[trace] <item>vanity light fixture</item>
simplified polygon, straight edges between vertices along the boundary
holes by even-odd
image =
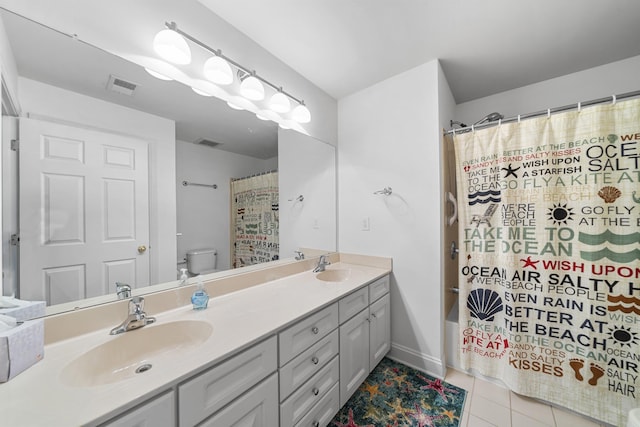
[[[242,95],[246,98],[250,100],[259,101],[264,99],[264,87],[260,81],[255,76],[255,71],[253,71],[249,74],[241,70],[238,70],[238,75],[241,80],[240,91]]]
[[[214,95],[202,90],[195,87],[192,87],[192,90],[197,94],[206,97],[211,97]]]
[[[255,71],[243,66],[223,54],[220,50],[216,50],[190,35],[179,29],[175,22],[165,23],[166,29],[159,32],[154,41],[154,47],[160,56],[171,62],[178,64],[189,64],[191,59],[191,53],[187,41],[197,45],[213,55],[205,63],[203,67],[203,75],[208,81],[222,85],[227,85],[232,83],[234,79],[232,67],[237,68],[237,74],[240,81],[240,94],[244,97],[244,101],[240,101],[240,96],[228,96],[224,98],[230,107],[236,109],[242,109],[255,112],[261,109],[250,101],[262,101],[265,97],[265,85],[271,87],[275,92],[266,104],[273,114],[265,114],[261,111],[260,118],[275,121],[284,128],[291,128],[286,122],[309,123],[311,119],[311,115],[303,100],[299,99],[260,76]],[[291,111],[291,100],[299,104]],[[286,113],[290,114],[289,118],[279,116]],[[209,91],[204,91],[209,95]]]
[[[233,72],[228,62],[220,56],[221,54],[220,50],[218,50],[216,55],[213,56],[206,61],[203,67],[203,75],[209,80],[217,84],[228,85],[233,82]]]
[[[270,109],[278,113],[288,113],[291,109],[289,98],[282,92],[282,88],[279,88],[278,92],[277,92],[270,98],[269,105]]]
[[[186,41],[182,35],[175,31],[176,27],[175,23],[167,24],[167,28],[158,32],[154,38],[153,45],[155,51],[164,59],[174,64],[185,65],[191,63],[191,51]]]

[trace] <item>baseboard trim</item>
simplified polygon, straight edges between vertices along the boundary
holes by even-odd
[[[430,355],[424,354],[402,345],[396,343],[392,343],[390,352],[386,356],[390,358],[413,368],[427,373],[428,374],[439,378],[443,378],[446,371],[441,359],[436,358]]]

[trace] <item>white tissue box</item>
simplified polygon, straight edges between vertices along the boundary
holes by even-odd
[[[13,378],[20,373],[44,358],[44,319],[37,319],[27,321],[16,327],[0,333],[0,383],[5,382]]]
[[[17,307],[7,308],[0,308],[0,314],[7,315],[13,317],[18,321],[23,321],[41,317],[45,315],[46,304],[45,301],[25,301],[14,299],[5,299],[6,303],[17,305]]]

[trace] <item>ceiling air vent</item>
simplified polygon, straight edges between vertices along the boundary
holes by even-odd
[[[223,143],[217,142],[203,138],[200,138],[194,142],[195,144],[207,146],[212,148],[222,144]]]
[[[129,96],[133,96],[134,92],[138,86],[138,84],[131,82],[125,80],[120,78],[113,75],[109,75],[109,80],[107,84],[107,90],[109,90],[121,94]]]

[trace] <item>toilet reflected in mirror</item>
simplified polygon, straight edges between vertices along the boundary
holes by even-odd
[[[196,276],[202,274],[207,274],[216,272],[217,252],[215,248],[204,248],[187,251],[187,268],[189,276]]]

